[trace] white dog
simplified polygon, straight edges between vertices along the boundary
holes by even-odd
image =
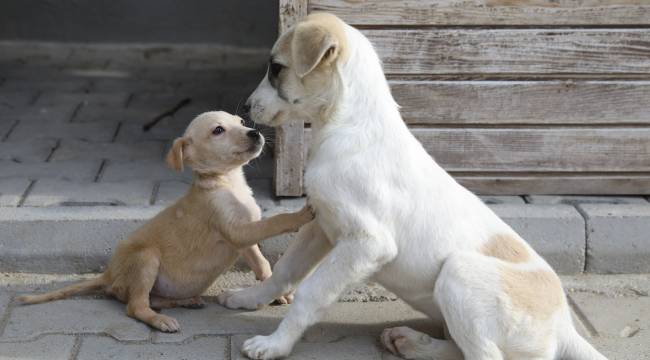
[[[606,359],[576,332],[559,278],[548,264],[520,237],[473,194],[461,186],[434,161],[407,128],[392,97],[378,57],[371,44],[360,32],[329,14],[313,14],[282,35],[273,48],[268,73],[249,100],[251,117],[257,122],[276,125],[295,117],[307,118],[312,124],[312,143],[306,167],[305,182],[310,202],[316,213],[316,220],[302,228],[298,237],[275,267],[273,276],[256,287],[222,294],[218,300],[227,307],[255,309],[290,291],[299,283],[293,304],[275,332],[269,336],[257,336],[243,343],[243,352],[252,359],[268,359],[286,356],[307,328],[318,321],[326,310],[349,285],[371,278],[395,293],[412,306],[448,329],[448,340],[440,340],[404,327],[385,329],[380,340],[389,351],[407,358],[430,359]]]

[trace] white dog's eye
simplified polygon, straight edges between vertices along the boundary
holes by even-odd
[[[269,71],[272,77],[277,77],[284,67],[285,66],[276,62],[271,62],[269,66]]]
[[[241,125],[245,125],[245,122],[242,118],[240,121]]]
[[[217,126],[212,132],[213,135],[219,135],[224,132],[225,132],[225,129],[221,126]]]

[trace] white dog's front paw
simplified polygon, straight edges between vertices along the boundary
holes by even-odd
[[[252,359],[275,359],[288,356],[291,350],[291,346],[283,343],[272,336],[256,336],[245,341],[242,347],[242,353]]]
[[[228,290],[223,292],[217,296],[217,300],[219,304],[230,309],[240,309],[255,310],[262,306],[267,304],[259,302],[257,296],[248,289],[237,289],[233,290]]]

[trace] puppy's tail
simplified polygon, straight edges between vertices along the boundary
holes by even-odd
[[[581,336],[578,333],[572,325],[561,338],[560,341],[561,358],[569,360],[608,360],[605,356],[600,353],[588,342]]]
[[[18,297],[17,300],[25,304],[35,304],[62,299],[75,295],[82,295],[100,291],[106,285],[105,276],[103,275],[98,278],[87,280],[74,284],[68,286],[61,289],[46,293],[37,295],[26,295]]]

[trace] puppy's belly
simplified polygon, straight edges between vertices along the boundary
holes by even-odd
[[[164,274],[159,274],[152,289],[151,294],[171,299],[183,299],[188,298],[202,294],[211,283],[211,281],[202,281],[198,282],[184,281],[174,281]]]

